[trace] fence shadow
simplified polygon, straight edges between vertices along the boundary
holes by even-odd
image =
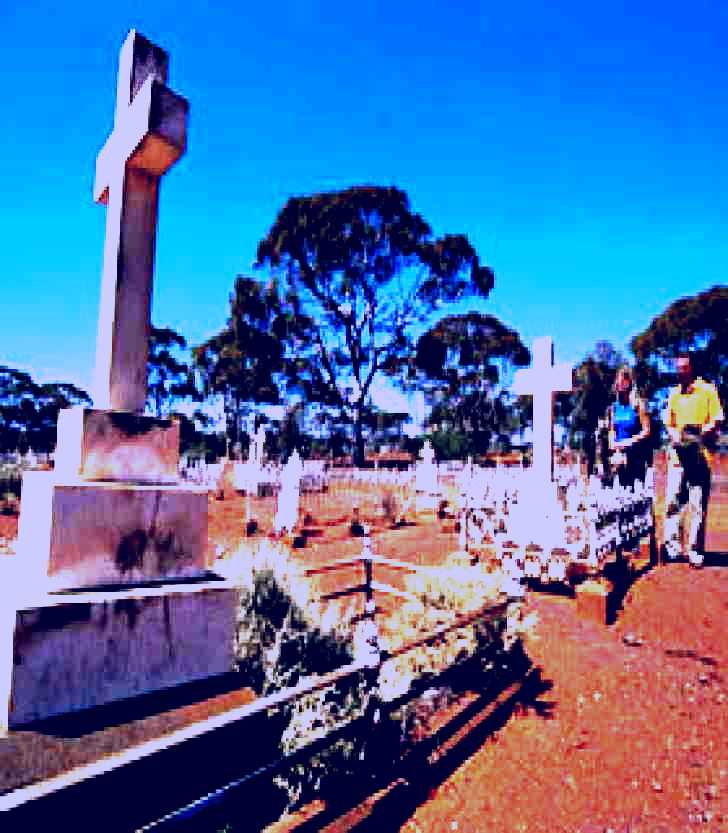
[[[324,795],[325,807],[312,817],[294,826],[296,833],[315,833],[335,821],[349,816],[345,828],[365,833],[399,829],[431,793],[513,718],[528,713],[534,713],[544,719],[551,719],[556,703],[543,697],[552,687],[552,683],[543,678],[540,668],[534,667],[524,654],[524,661],[518,673],[483,691],[467,706],[430,737],[420,741],[403,759],[388,767],[382,767],[369,779],[359,779],[359,784],[343,786],[333,795]]]

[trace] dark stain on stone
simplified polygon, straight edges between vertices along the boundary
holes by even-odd
[[[84,624],[90,621],[92,617],[92,606],[89,602],[45,607],[32,611],[18,611],[15,632],[13,661],[16,666],[22,664],[22,658],[25,646],[31,642],[35,633],[44,633],[55,630],[62,630],[75,624]]]
[[[117,549],[116,558],[116,563],[122,574],[123,574],[135,568],[141,569],[143,565],[143,558],[148,540],[148,536],[144,530],[138,529],[123,537]]]
[[[141,605],[140,601],[135,599],[121,599],[114,602],[114,614],[117,616],[126,615],[128,623],[130,629],[133,629],[139,616]]]
[[[127,436],[138,436],[146,434],[157,429],[167,429],[172,424],[170,420],[159,419],[121,411],[109,413],[109,418],[113,426],[120,432]]]
[[[163,596],[163,610],[165,634],[168,642],[168,651],[170,660],[174,660],[175,656],[175,652],[173,639],[170,608],[171,601],[169,596]]]
[[[181,547],[181,543],[175,534],[173,530],[161,530],[157,532],[154,537],[154,546],[157,554],[159,570],[163,573],[173,570],[184,560],[184,553]]]
[[[172,549],[174,542],[174,532],[171,530],[160,530],[155,537],[155,547],[161,552],[167,553]]]

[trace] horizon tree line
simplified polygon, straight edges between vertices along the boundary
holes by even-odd
[[[479,311],[495,284],[494,270],[483,264],[468,238],[460,234],[435,235],[426,220],[411,209],[407,193],[395,187],[364,186],[288,199],[257,248],[256,273],[235,277],[226,323],[219,332],[189,350],[185,336],[168,327],[151,326],[147,412],[160,417],[175,414],[180,418],[183,450],[197,447],[209,455],[247,450],[243,422],[272,423],[268,452],[287,456],[295,445],[305,454],[328,445],[334,454],[351,447],[354,463],[364,463],[366,440],[397,432],[407,415],[388,413],[374,406],[371,389],[388,384],[405,394],[423,389],[430,411],[426,426],[440,457],[484,454],[494,445],[508,449],[510,438],[530,420],[530,398],[512,396],[507,389],[513,368],[530,364],[530,354],[517,332],[493,316]],[[717,285],[697,295],[676,300],[631,341],[637,383],[655,407],[666,386],[675,382],[671,361],[678,352],[692,350],[697,367],[716,384],[724,402],[728,393],[728,287]],[[59,408],[92,402],[86,391],[66,383],[39,385],[27,373],[0,366],[0,451],[29,448],[48,452],[55,446],[55,423]],[[607,341],[600,341],[574,369],[574,391],[556,396],[556,419],[569,427],[572,445],[591,435],[609,403],[615,372],[626,358]],[[202,403],[220,396],[225,416],[224,437],[215,437]],[[277,421],[265,416],[266,406],[282,406],[285,415]],[[453,304],[469,300],[471,311],[454,313]],[[402,445],[416,451],[422,438],[409,438]]]

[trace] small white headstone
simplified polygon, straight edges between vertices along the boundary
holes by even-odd
[[[291,532],[297,524],[299,512],[301,479],[303,472],[303,466],[300,456],[296,449],[291,456],[284,467],[281,474],[281,488],[278,495],[278,506],[274,526],[276,534],[281,534],[285,531]]]

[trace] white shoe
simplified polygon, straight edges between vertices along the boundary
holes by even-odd
[[[678,559],[681,555],[679,546],[676,542],[672,541],[667,541],[664,545],[664,554],[667,561],[674,561]]]
[[[694,549],[689,551],[688,555],[688,559],[691,566],[695,568],[699,568],[703,566],[704,558],[703,554]]]

